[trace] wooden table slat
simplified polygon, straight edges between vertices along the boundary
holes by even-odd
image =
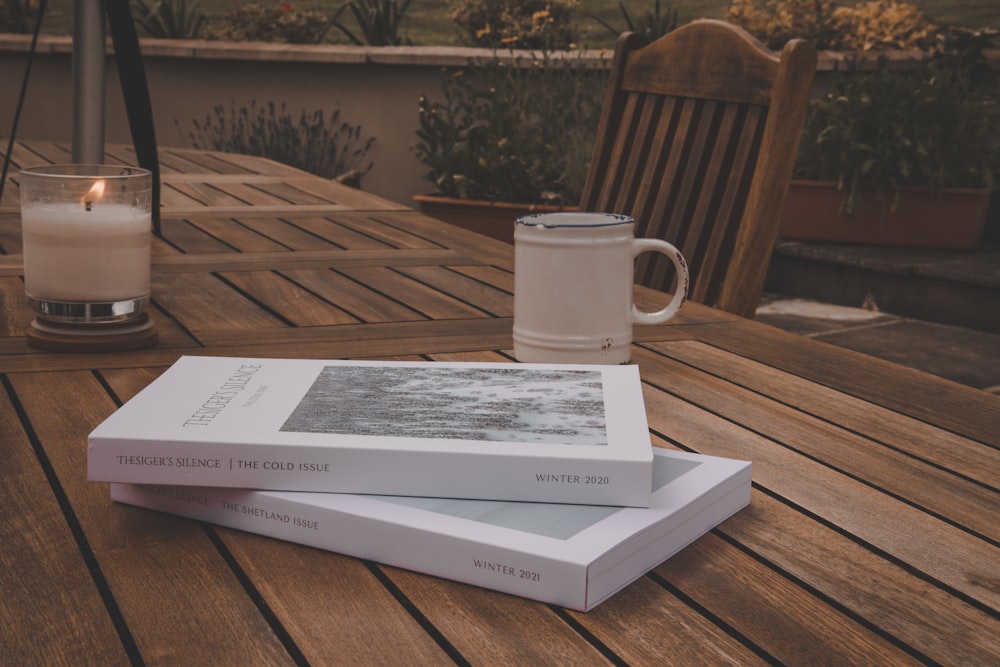
[[[348,313],[336,307],[312,293],[298,287],[291,281],[274,272],[224,272],[219,275],[245,293],[252,295],[259,302],[266,303],[273,312],[299,327],[355,323],[360,321]]]
[[[425,319],[424,315],[397,299],[389,297],[367,286],[359,285],[349,277],[337,271],[292,268],[282,273],[297,283],[359,320],[372,323],[395,321],[404,322]]]
[[[451,319],[480,316],[484,313],[483,309],[469,305],[451,296],[440,292],[424,284],[407,278],[399,272],[383,267],[348,267],[339,270],[350,278],[365,285],[379,293],[398,301],[428,317],[444,319]]]
[[[229,164],[221,165],[209,154],[198,151],[185,151],[172,148],[158,150],[158,158],[162,183],[172,182],[176,179],[182,179],[188,175],[197,175],[201,179],[206,179],[218,175],[216,171],[233,171],[233,166]]]
[[[396,269],[402,274],[469,304],[475,304],[478,309],[484,310],[497,317],[513,317],[513,294],[499,290],[444,267],[422,265],[424,266],[401,267]]]
[[[69,499],[88,544],[140,651],[151,658],[168,659],[193,652],[209,655],[216,651],[243,657],[248,665],[286,660],[286,650],[198,524],[133,508],[110,506],[107,485],[86,482],[86,450],[77,429],[79,424],[90,430],[114,407],[91,373],[49,374],[12,375],[11,383],[45,447],[45,452]],[[203,592],[210,589],[216,597],[213,605],[204,605]],[[152,600],[172,599],[172,605],[148,604]],[[185,647],[176,640],[183,635]]]
[[[796,449],[802,445],[799,439],[786,443],[734,426],[731,420],[675,396],[652,390],[645,393],[651,429],[666,434],[685,448],[702,453],[754,461],[754,482],[811,516],[815,516],[837,529],[919,571],[935,572],[943,584],[985,605],[996,607],[1000,601],[1000,591],[993,586],[996,564],[996,546],[920,508],[814,459],[804,459]],[[984,508],[978,516],[989,520],[989,510]]]
[[[163,197],[163,204],[171,208],[182,206],[217,206],[221,207],[248,206],[252,203],[221,187],[216,183],[178,181],[171,179],[163,181],[163,188],[183,195],[184,199]],[[219,183],[242,183],[242,181],[232,180],[226,180]],[[236,178],[229,175],[229,179]]]
[[[323,242],[328,243],[338,248],[354,250],[371,250],[396,248],[393,244],[347,225],[337,222],[342,216],[319,216],[307,217],[299,216],[283,218],[289,225],[304,232]]]
[[[28,148],[30,155],[29,161],[23,162],[12,162],[19,168],[48,164],[64,164],[72,162],[72,149],[70,144],[65,142],[32,142]],[[18,158],[20,154],[16,148],[11,157]],[[4,140],[3,148],[5,152],[7,142]],[[110,154],[109,158],[114,159],[114,155]]]
[[[360,560],[228,529],[219,529],[222,539],[242,567],[258,585],[260,594],[288,632],[296,647],[310,664],[330,663],[330,656],[338,656],[338,661],[391,665],[404,655],[407,665],[440,665],[449,663],[448,654],[420,625],[417,619],[400,606],[393,595]],[[365,620],[373,614],[381,619],[381,627],[375,628]]]
[[[0,627],[3,638],[3,659],[10,664],[79,664],[94,662],[108,665],[129,663],[128,656],[104,601],[89,572],[68,523],[75,519],[65,517],[22,424],[16,420],[10,396],[4,390],[0,395],[0,440],[4,448],[2,482],[0,486],[0,574]],[[71,615],[64,612],[68,609],[77,612]]]
[[[937,425],[996,448],[1000,446],[1000,397],[862,354],[771,328],[749,321],[744,321],[721,327],[706,328],[702,334],[703,340],[743,356],[781,369],[798,376],[854,395],[864,400]]]
[[[831,664],[920,664],[915,658],[900,649],[896,644],[861,624],[855,617],[818,598],[808,589],[771,567],[711,533],[656,569],[656,573],[683,594],[711,612],[744,636],[757,638],[759,649],[776,662],[783,664],[799,664],[818,651]],[[797,612],[774,620],[765,611],[777,604],[790,606]],[[852,642],[843,642],[843,636],[853,637]]]
[[[340,226],[348,228],[382,242],[391,247],[400,248],[451,248],[453,252],[467,256],[471,255],[464,249],[457,249],[439,240],[436,235],[429,235],[416,233],[408,228],[410,220],[419,215],[411,211],[405,212],[339,212],[331,215],[330,219],[336,222]]]
[[[724,418],[740,419],[745,428],[779,443],[814,460],[821,460],[829,467],[924,509],[932,514],[954,521],[989,539],[1000,541],[1000,526],[995,520],[1000,513],[1000,490],[983,490],[982,485],[958,475],[942,475],[939,468],[888,447],[872,447],[872,441],[835,424],[814,419],[769,399],[727,384],[726,380],[701,378],[689,368],[657,359],[655,363],[663,365],[664,374],[671,378],[668,389],[688,401]]]
[[[232,247],[221,240],[212,236],[187,220],[177,218],[163,217],[161,221],[161,237],[153,239],[152,254],[154,264],[165,255],[175,255],[181,252],[186,254],[215,253],[235,253]],[[164,248],[170,248],[165,253]]]
[[[152,288],[158,306],[170,312],[172,316],[184,322],[188,329],[211,328],[213,324],[223,322],[227,328],[252,328],[258,326],[271,327],[279,322],[278,318],[259,307],[255,307],[245,296],[232,290],[222,281],[208,274],[172,274],[169,279],[169,290],[165,280],[154,277]]]
[[[235,154],[176,147],[168,147],[160,152],[168,163],[176,165],[177,170],[186,173],[206,174],[210,178],[218,174],[265,175],[272,177],[278,177],[292,175],[302,175],[299,171],[263,158],[255,158],[248,156],[239,156]]]
[[[829,599],[879,632],[927,661],[956,665],[991,664],[998,648],[996,614],[984,610],[981,605],[955,596],[946,582],[937,581],[929,571],[941,572],[940,566],[917,571],[894,560],[849,534],[818,521],[809,520],[801,508],[762,494],[755,494],[749,508],[717,531],[749,550],[772,567]],[[918,550],[935,538],[920,531],[910,535]],[[858,499],[844,499],[844,503],[864,501]]]
[[[597,648],[582,640],[580,636],[547,607],[492,591],[385,566],[386,570],[405,595],[417,605],[428,619],[471,664],[524,665],[557,664],[580,665],[606,665],[607,661]],[[528,632],[535,638],[532,642],[519,641]]]
[[[650,345],[658,352],[716,375],[785,404],[793,406],[846,430],[865,434],[891,448],[993,489],[1000,490],[1000,450],[982,447],[972,441],[922,421],[910,418],[901,418],[893,411],[846,394],[696,342],[686,344]]]
[[[260,233],[251,227],[242,224],[231,217],[215,216],[210,217],[202,216],[195,220],[189,220],[190,224],[204,232],[208,235],[221,241],[234,250],[241,253],[271,252],[283,250],[288,250],[284,246],[266,235]]]

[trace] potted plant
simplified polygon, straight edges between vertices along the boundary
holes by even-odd
[[[810,105],[795,176],[788,194],[781,230],[781,237],[811,240],[968,249],[976,245],[982,234],[998,164],[998,134],[1000,130],[1000,85],[997,74],[984,59],[983,48],[997,33],[954,31],[945,46],[915,62],[893,63],[883,56],[874,63],[855,59],[834,76],[827,94]]]
[[[554,52],[526,52],[472,62],[469,67],[447,74],[442,86],[443,101],[420,97],[417,157],[428,169],[426,177],[436,191],[414,197],[426,214],[512,243],[514,220],[523,214],[575,207],[581,194],[598,125],[607,73],[602,62],[585,61],[570,51]]]

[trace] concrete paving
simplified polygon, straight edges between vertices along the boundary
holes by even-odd
[[[815,300],[820,302],[858,307],[873,306],[879,310],[910,318],[1000,334],[1000,243],[984,242],[971,251],[859,246],[782,241],[776,246],[765,286],[766,292]]]
[[[1000,334],[919,320],[880,312],[871,303],[861,308],[839,306],[806,299],[764,294],[755,319],[776,327],[914,368],[970,386],[1000,395]]]

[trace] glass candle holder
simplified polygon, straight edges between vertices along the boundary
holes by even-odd
[[[88,329],[114,328],[148,319],[144,312],[150,297],[151,200],[152,178],[148,170],[126,166],[91,164],[41,166],[20,170],[20,187],[24,272],[26,296],[38,324]]]

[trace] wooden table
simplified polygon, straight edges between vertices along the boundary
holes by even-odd
[[[447,664],[583,664],[690,665],[723,663],[1000,665],[1000,398],[691,303],[671,324],[637,329],[636,352],[654,444],[754,461],[752,505],[590,613],[579,613],[420,574],[112,503],[106,486],[85,480],[86,437],[92,428],[182,354],[480,360],[511,358],[512,247],[437,222],[403,206],[262,159],[178,150],[164,150],[164,234],[154,244],[154,316],[162,340],[149,351],[90,355],[38,352],[26,346],[16,188],[7,191],[0,213],[0,292],[3,296],[0,348],[0,653],[6,664]],[[18,164],[69,160],[64,146],[18,145]],[[109,151],[109,159],[133,159],[124,149]],[[640,291],[643,303],[664,296]]]

